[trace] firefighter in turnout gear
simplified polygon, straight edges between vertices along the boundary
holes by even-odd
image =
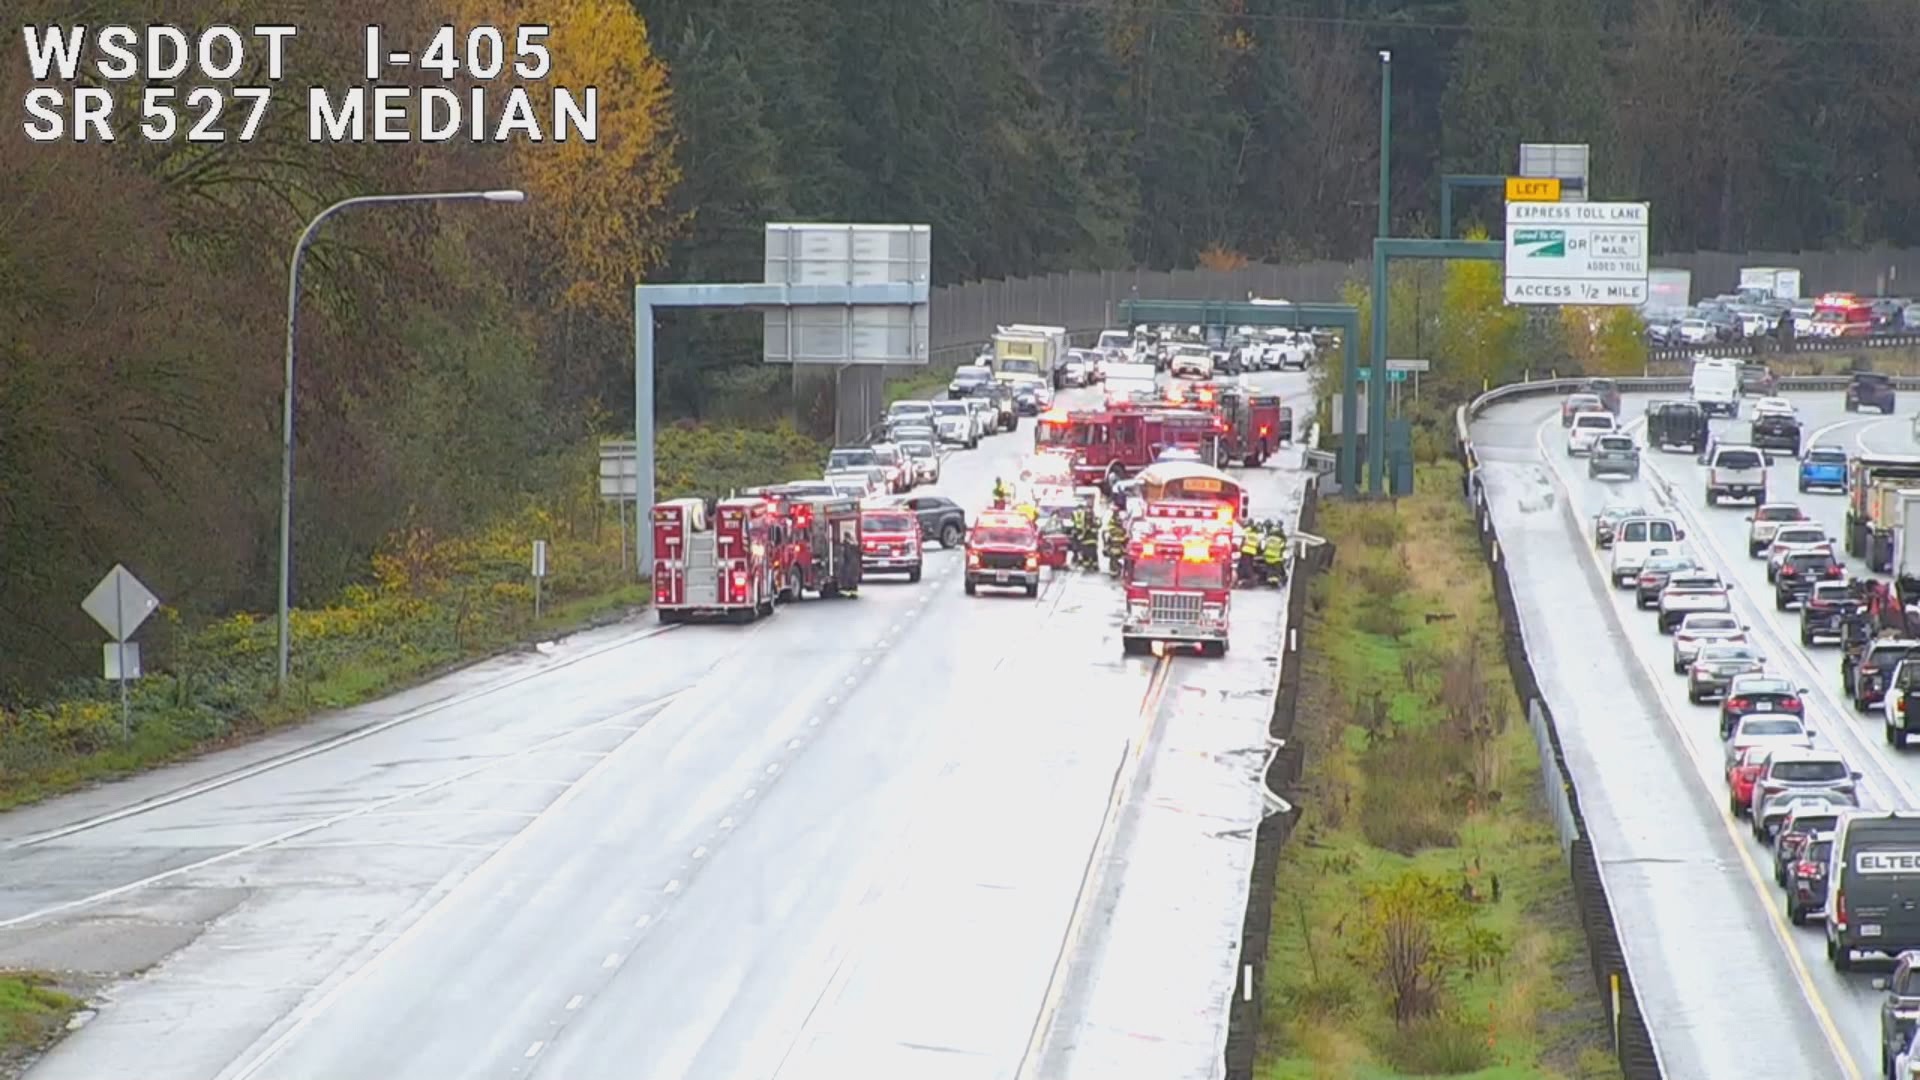
[[[1121,575],[1125,558],[1128,537],[1126,528],[1117,509],[1109,513],[1104,537],[1109,573],[1116,578]]]
[[[996,477],[992,491],[993,509],[1006,509],[1011,495],[1010,490],[1001,478]]]
[[[1071,530],[1075,563],[1080,569],[1098,570],[1098,536],[1095,525],[1093,512],[1083,505],[1076,507],[1072,515]]]
[[[1238,575],[1239,585],[1250,586],[1258,582],[1260,574],[1260,563],[1263,538],[1261,526],[1257,523],[1249,523],[1242,531],[1242,535],[1238,565]]]
[[[1263,530],[1263,538],[1261,546],[1261,556],[1264,566],[1264,573],[1267,583],[1275,587],[1284,585],[1286,578],[1285,560],[1287,549],[1287,536],[1277,523],[1268,522]]]

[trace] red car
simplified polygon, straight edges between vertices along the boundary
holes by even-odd
[[[1729,808],[1736,818],[1748,816],[1756,780],[1765,769],[1767,759],[1772,751],[1771,747],[1754,746],[1745,750],[1727,775],[1730,791]]]

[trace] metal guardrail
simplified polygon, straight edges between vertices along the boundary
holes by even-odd
[[[1759,355],[1772,356],[1789,356],[1800,353],[1826,353],[1910,347],[1920,347],[1920,334],[1903,333],[1847,338],[1795,338],[1789,348],[1783,351],[1773,338],[1753,338],[1695,345],[1664,344],[1649,347],[1649,360],[1681,360],[1703,355],[1742,357]]]

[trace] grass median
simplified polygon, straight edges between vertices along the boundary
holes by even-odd
[[[1414,495],[1391,502],[1325,501],[1318,529],[1337,545],[1337,563],[1310,586],[1295,737],[1306,753],[1302,818],[1281,858],[1272,914],[1265,1028],[1256,1075],[1267,1080],[1463,1075],[1484,1079],[1617,1077],[1564,862],[1541,800],[1538,755],[1502,659],[1497,612],[1453,464],[1420,466]]]
[[[237,743],[335,709],[373,700],[486,656],[634,614],[651,596],[622,559],[622,522],[597,494],[597,451],[582,455],[573,488],[535,500],[484,529],[456,536],[416,527],[395,535],[372,557],[365,582],[349,587],[326,606],[291,614],[293,664],[287,693],[276,693],[277,628],[275,618],[246,612],[199,620],[164,607],[139,633],[146,675],[130,687],[131,725],[125,738],[116,687],[100,679],[79,679],[32,703],[0,704],[0,810]],[[662,430],[658,450],[660,497],[725,494],[731,489],[817,473],[826,451],[788,428],[767,432],[679,425]],[[549,542],[541,617],[536,620],[529,564],[534,539]]]
[[[64,1028],[70,1016],[82,1006],[78,1000],[53,988],[51,978],[34,973],[0,973],[0,1074],[4,1074],[51,1043]]]

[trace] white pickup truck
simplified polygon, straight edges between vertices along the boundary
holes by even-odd
[[[1747,446],[1716,446],[1708,462],[1705,496],[1707,506],[1717,506],[1722,499],[1752,499],[1757,506],[1766,500],[1766,457],[1760,450]]]

